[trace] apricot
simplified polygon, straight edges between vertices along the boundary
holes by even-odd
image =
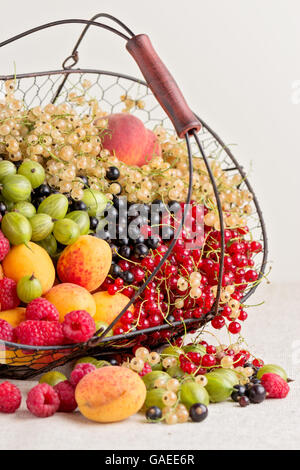
[[[0,265],[0,280],[4,278],[4,275],[2,265]]]
[[[62,323],[66,314],[72,311],[77,310],[84,310],[88,312],[91,316],[94,316],[96,311],[96,305],[95,301],[93,297],[87,290],[80,286],[75,284],[69,283],[64,283],[53,286],[52,288],[45,296],[46,299],[54,305],[57,309],[59,313],[59,319]]]
[[[53,286],[55,278],[55,269],[52,261],[46,250],[40,246],[32,242],[28,242],[27,245],[21,244],[12,248],[3,261],[2,265],[5,276],[17,282],[24,276],[34,274],[35,277],[38,278],[42,286],[42,291],[44,295]]]
[[[130,299],[122,293],[116,293],[115,295],[111,295],[106,291],[101,291],[94,294],[93,295],[96,305],[96,312],[94,318],[95,322],[101,321],[109,324],[113,321],[122,310],[127,304]],[[133,305],[128,309],[133,312]]]
[[[155,154],[160,155],[160,146],[156,137],[152,131],[148,131],[140,119],[130,114],[124,113],[116,113],[105,117],[108,121],[108,127],[107,131],[103,137],[103,147],[116,155],[118,159],[130,165],[142,166]]]
[[[111,266],[112,256],[111,249],[107,242],[99,238],[88,235],[84,235],[79,237],[77,241],[64,249],[58,261],[57,268],[57,272],[60,279],[63,282],[71,283],[79,285],[90,291],[95,291],[102,283],[106,277]]]
[[[146,397],[146,388],[144,383],[138,374],[127,368],[115,366],[108,366],[96,370],[83,377],[78,384],[75,391],[75,396],[80,412],[88,419],[98,422],[114,422],[123,420],[138,412],[143,405]]]
[[[17,307],[17,308],[9,310],[1,311],[0,314],[0,319],[6,320],[13,328],[17,327],[22,321],[25,321],[25,313],[26,309],[22,307]]]

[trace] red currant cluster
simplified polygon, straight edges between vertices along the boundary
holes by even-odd
[[[180,236],[177,240],[172,253],[160,269],[154,280],[149,283],[140,298],[135,304],[133,312],[128,311],[124,314],[121,323],[114,328],[114,334],[121,334],[134,328],[141,329],[158,326],[166,322],[180,321],[193,318],[199,319],[210,311],[215,301],[220,267],[221,238],[220,232],[203,223],[207,209],[193,203],[187,213],[185,224]],[[228,321],[228,330],[233,334],[238,334],[241,329],[240,321],[246,320],[247,314],[240,303],[246,288],[258,281],[258,274],[254,268],[254,256],[262,250],[262,246],[258,241],[247,241],[248,227],[234,229],[225,229],[225,248],[224,269],[220,302],[221,312],[212,321],[212,326],[216,329],[221,329]],[[120,291],[131,299],[136,289],[140,287],[158,265],[166,252],[171,239],[167,241],[148,224],[141,227],[141,237],[153,237],[153,246],[143,258],[133,255],[128,259],[117,259],[113,266],[114,277],[109,274],[101,288],[113,295]],[[173,234],[179,226],[180,218],[173,214],[167,213],[161,217],[161,226],[169,228]],[[163,333],[168,338],[169,332]],[[185,206],[181,204],[181,211]]]

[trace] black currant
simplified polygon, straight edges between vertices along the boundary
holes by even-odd
[[[92,216],[91,218],[90,216],[90,228],[91,230],[95,230],[97,228],[99,221],[96,217]]]
[[[239,404],[241,407],[245,407],[249,405],[250,405],[250,401],[248,397],[246,396],[241,396],[239,400]]]
[[[162,411],[159,407],[155,406],[152,406],[146,410],[146,419],[151,422],[154,422],[160,420],[162,417]]]
[[[134,275],[129,271],[124,271],[126,272],[122,272],[120,276],[127,284],[131,284],[134,280]]]
[[[255,403],[256,404],[260,403],[265,400],[266,396],[266,391],[264,387],[260,384],[256,384],[249,388],[249,389],[247,393],[249,399],[251,403]]]
[[[131,250],[129,246],[128,245],[124,245],[120,247],[119,252],[119,253],[121,257],[129,259],[131,254]]]
[[[118,168],[112,166],[108,168],[106,172],[106,178],[111,181],[113,181],[117,180],[120,176],[120,172]]]
[[[118,240],[119,245],[122,246],[128,246],[130,242],[129,238],[127,237],[123,237],[125,238],[120,238],[122,239]]]
[[[0,201],[0,214],[3,215],[4,215],[7,210],[7,208],[6,204],[2,201]]]
[[[110,274],[115,278],[119,277],[122,272],[122,271],[121,267],[117,264],[112,264],[111,268],[110,269]]]
[[[145,244],[141,243],[136,245],[135,244],[134,250],[134,254],[138,257],[144,257],[148,254],[149,250],[147,246]]]
[[[74,201],[71,203],[71,207],[70,207],[72,211],[87,211],[87,205],[82,201]]]
[[[35,194],[37,197],[41,197],[50,195],[51,191],[50,187],[46,184],[43,184],[41,185],[35,189]]]
[[[108,360],[112,366],[117,366],[119,365],[118,361],[114,358],[110,358],[112,359],[108,359]]]
[[[199,403],[195,403],[197,404],[192,405],[189,411],[190,416],[193,422],[200,422],[206,419],[207,415],[208,415],[208,411],[207,407],[203,404]]]
[[[160,242],[160,239],[157,237],[152,237],[147,240],[147,245],[149,248],[156,249],[158,246]]]
[[[88,186],[88,182],[89,184],[88,179],[86,176],[79,176],[79,177],[82,181],[85,186]]]

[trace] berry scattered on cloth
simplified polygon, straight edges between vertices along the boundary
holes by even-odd
[[[27,305],[26,310],[26,320],[34,320],[55,321],[59,321],[59,313],[55,306],[50,302],[46,299],[40,297],[33,300]]]
[[[60,405],[60,401],[58,393],[49,384],[43,383],[35,386],[29,391],[26,403],[29,411],[33,414],[38,417],[48,417],[53,415],[58,410]]]
[[[5,380],[0,386],[0,413],[14,413],[20,406],[22,398],[21,393],[17,386]]]
[[[84,342],[90,339],[96,331],[96,327],[95,322],[89,313],[84,310],[77,310],[71,312],[66,315],[62,324],[62,327],[65,338],[73,343]]]
[[[60,401],[60,405],[58,411],[63,412],[73,412],[77,407],[77,403],[75,399],[75,393],[74,388],[71,383],[70,381],[66,380],[61,382],[60,382],[54,386],[54,389],[57,393],[59,397]]]
[[[94,371],[96,368],[93,364],[87,363],[80,363],[75,366],[75,367],[71,374],[70,379],[71,384],[75,387],[83,377],[89,373]]]
[[[261,382],[265,389],[267,393],[267,398],[284,398],[288,395],[290,388],[286,381],[283,378],[276,374],[272,373],[265,373],[261,378]]]
[[[11,279],[7,278],[4,278],[0,280],[0,299],[1,309],[4,310],[8,310],[13,309],[19,306],[20,302],[20,300],[17,295],[17,285],[15,281]]]
[[[15,330],[16,335],[18,339],[21,344],[29,345],[42,346],[49,346],[60,345],[64,342],[64,337],[62,329],[62,326],[59,322],[49,321],[28,320],[21,323]]]

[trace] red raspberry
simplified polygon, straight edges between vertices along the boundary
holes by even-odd
[[[8,239],[4,236],[2,232],[1,231],[0,238],[0,261],[4,261],[3,260],[6,256],[10,250],[10,244]]]
[[[69,313],[65,316],[64,321],[62,325],[63,332],[67,340],[71,341],[73,343],[84,342],[91,338],[96,331],[96,327],[95,322],[88,312],[84,310],[77,310]]]
[[[141,372],[139,372],[139,376],[143,377],[145,375],[151,372],[152,372],[152,368],[151,367],[149,363],[148,365],[147,361],[144,365],[144,366]]]
[[[17,285],[15,281],[11,279],[7,278],[4,278],[0,280],[0,299],[1,309],[4,310],[8,310],[13,309],[19,306],[20,302],[20,301],[17,295],[17,291],[16,287]]]
[[[13,341],[14,339],[13,327],[6,321],[2,319],[0,319],[0,340],[9,341]]]
[[[4,381],[0,386],[0,412],[5,413],[14,413],[20,406],[22,398],[20,390],[14,385],[7,381]]]
[[[23,322],[15,329],[16,335],[18,339],[21,344],[29,345],[44,346],[50,346],[59,345],[63,344],[64,338],[62,329],[62,325],[58,322],[41,321],[33,320],[28,320]]]
[[[261,383],[265,389],[267,393],[267,398],[284,398],[288,395],[290,388],[289,386],[283,378],[276,374],[272,373],[267,373],[263,375],[261,379]]]
[[[48,417],[53,415],[58,409],[60,405],[60,400],[58,395],[54,388],[46,383],[41,383],[32,388],[29,392],[26,403],[29,411],[33,414],[38,417]]]
[[[75,392],[73,387],[71,383],[67,380],[60,382],[54,386],[54,389],[57,393],[59,397],[60,401],[60,405],[58,411],[63,412],[72,412],[77,408],[77,404],[75,398]]]
[[[36,298],[29,303],[26,308],[26,320],[36,320],[55,321],[59,321],[59,313],[55,306],[50,302],[46,299],[42,298]]]
[[[70,377],[70,381],[74,388],[75,387],[76,387],[79,382],[83,377],[91,372],[92,372],[97,369],[96,368],[93,364],[87,363],[81,363],[77,364],[72,372]]]

